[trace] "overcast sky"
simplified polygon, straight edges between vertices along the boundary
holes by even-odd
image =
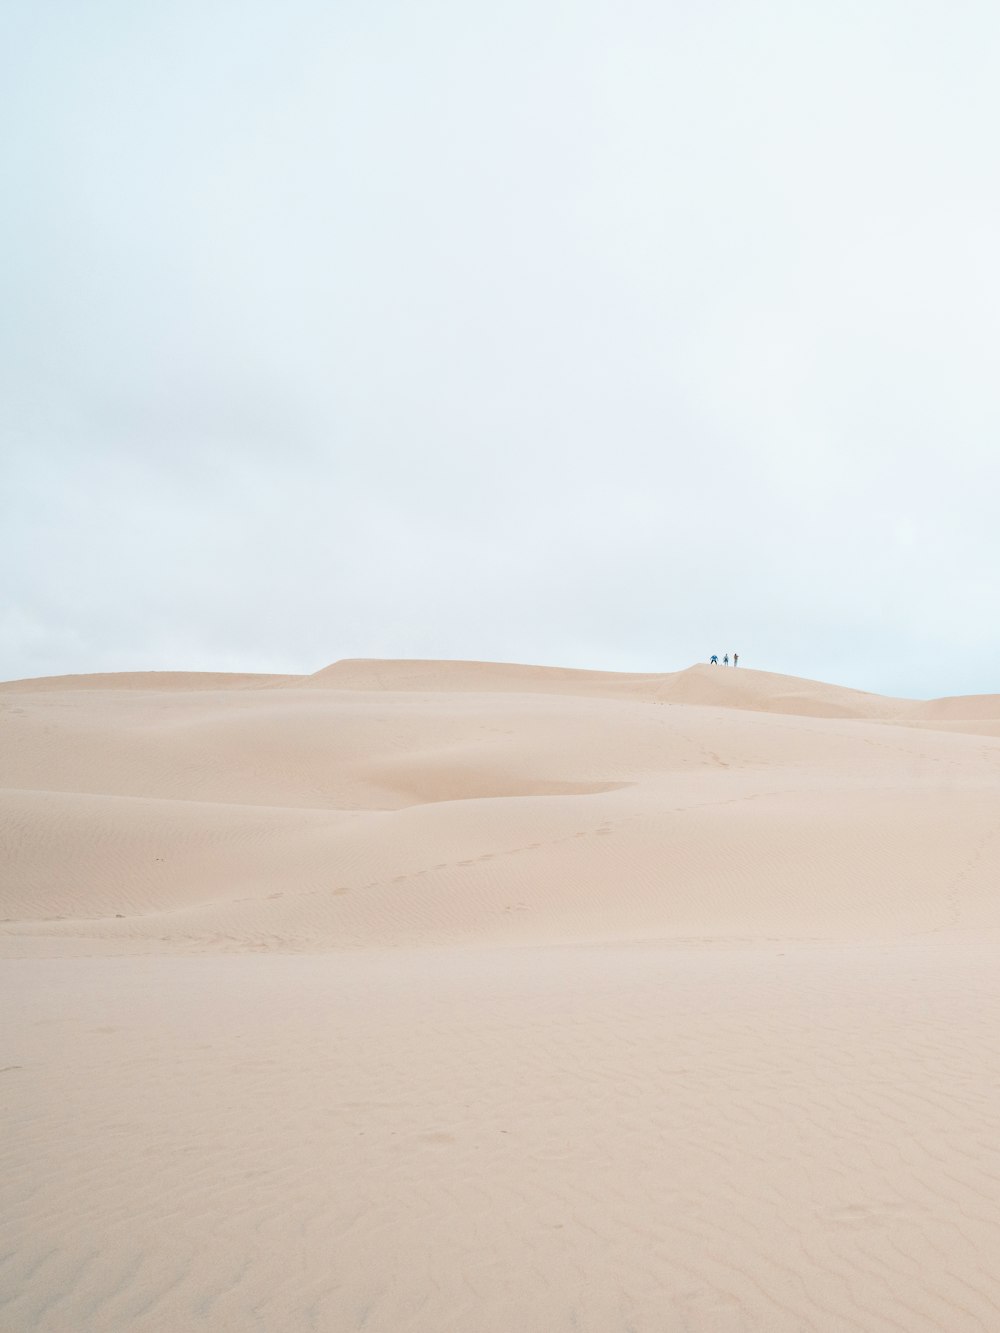
[[[147,667],[311,671],[343,656],[484,658],[642,671],[673,670],[735,648],[747,665],[905,695],[1000,691],[1000,7],[993,3],[628,0],[267,0],[6,0],[0,21],[0,444],[0,677]]]

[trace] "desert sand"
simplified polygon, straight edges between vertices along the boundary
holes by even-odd
[[[910,702],[742,668],[625,675],[482,663],[348,661],[306,677],[149,672],[11,682],[0,687],[0,797],[2,804],[0,1135],[0,1329],[68,1333],[90,1330],[347,1330],[482,1333],[1000,1330],[1000,695]]]

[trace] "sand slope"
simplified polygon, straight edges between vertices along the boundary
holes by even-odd
[[[304,678],[135,673],[0,685],[0,983],[11,1030],[3,1065],[2,1212],[11,1225],[0,1266],[0,1327],[18,1329],[800,1330],[1000,1328],[1000,1169],[992,1130],[999,1112],[1000,696],[908,702],[762,672],[707,667],[639,676],[484,663],[347,661]]]

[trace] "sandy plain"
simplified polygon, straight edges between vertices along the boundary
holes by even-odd
[[[1000,1330],[1000,696],[908,702],[740,668],[635,676],[478,663],[349,661],[303,678],[142,673],[11,682],[0,687],[0,993],[4,1017],[0,1073],[0,1329],[52,1333],[105,1330],[649,1331]]]

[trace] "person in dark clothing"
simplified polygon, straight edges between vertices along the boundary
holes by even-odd
[[[724,655],[723,664],[729,666],[729,657],[728,653]]]
[[[710,664],[717,665],[718,663],[718,655],[713,654],[710,660]]]

